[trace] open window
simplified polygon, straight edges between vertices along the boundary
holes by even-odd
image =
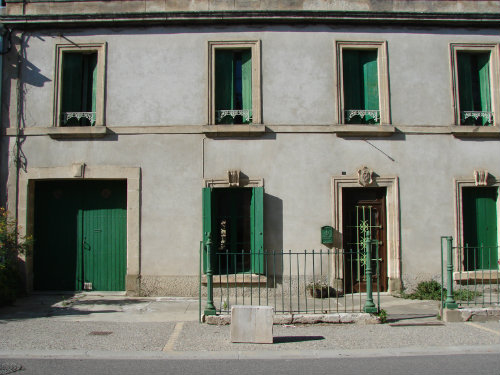
[[[211,262],[213,274],[224,275],[230,275],[243,273],[258,274],[264,274],[263,233],[263,187],[255,187],[251,188],[203,188],[203,238],[205,245],[210,237],[212,248]],[[207,260],[207,254],[204,250],[204,272],[206,272]]]
[[[339,122],[346,124],[390,124],[388,79],[387,66],[387,48],[385,42],[337,42],[337,59],[339,110]]]
[[[495,115],[500,109],[498,94],[499,85],[498,64],[498,45],[451,44],[452,77],[454,90],[455,122],[458,125],[481,126],[490,126],[498,124],[498,120]]]
[[[87,44],[83,45],[57,45],[56,65],[54,126],[68,127],[79,126],[95,126],[104,125],[104,90],[105,44]]]
[[[261,124],[260,97],[260,41],[243,41],[223,42],[209,42],[209,69],[210,73],[209,80],[209,124]]]

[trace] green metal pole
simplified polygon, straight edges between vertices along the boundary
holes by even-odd
[[[452,241],[453,241],[452,237],[446,237],[447,247],[447,283],[448,281],[447,295],[445,303],[445,307],[449,309],[457,309],[458,305],[455,301],[453,297],[453,254]]]
[[[203,313],[206,315],[216,315],[216,309],[213,303],[213,275],[211,253],[211,248],[212,244],[211,239],[211,235],[210,231],[207,235],[206,247],[207,255],[206,260],[207,258],[207,303]]]
[[[377,313],[377,308],[373,302],[372,279],[372,269],[371,265],[372,255],[371,251],[372,241],[371,237],[368,241],[368,245],[366,251],[367,251],[366,258],[366,269],[365,273],[366,279],[366,298],[364,307],[362,311],[369,313]]]

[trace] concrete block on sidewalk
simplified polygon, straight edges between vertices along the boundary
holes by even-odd
[[[254,306],[236,305],[231,307],[231,342],[248,343],[273,343],[273,322],[274,308],[269,306]]]

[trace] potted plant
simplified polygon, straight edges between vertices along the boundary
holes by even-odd
[[[332,297],[335,295],[334,294],[330,292],[330,287],[325,282],[318,280],[319,281],[314,281],[309,283],[306,288],[308,289],[312,297],[317,298],[325,298]]]

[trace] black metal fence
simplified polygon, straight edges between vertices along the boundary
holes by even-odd
[[[229,314],[232,305],[264,305],[274,307],[275,313],[281,314],[351,312],[360,312],[364,311],[375,312],[380,311],[380,296],[378,247],[374,241],[370,256],[367,251],[345,251],[341,249],[328,249],[316,251],[275,251],[231,253],[227,252],[208,255],[207,247],[200,245],[200,307],[202,296],[207,298],[207,306],[217,314]],[[376,306],[371,295],[372,291],[376,292]]]
[[[454,246],[452,237],[441,237],[442,292],[442,303],[443,307],[454,308],[461,306],[489,306],[496,305],[500,306],[500,274],[499,270],[500,262],[498,257],[499,253],[499,246]]]

